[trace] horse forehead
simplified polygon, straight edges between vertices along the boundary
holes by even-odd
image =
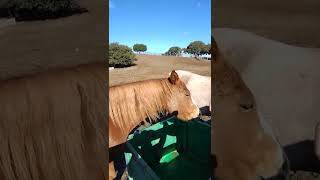
[[[187,86],[187,84],[182,81],[181,80],[180,88],[181,88],[185,91],[190,93],[190,91]]]
[[[178,93],[178,94],[182,92],[182,91],[189,92],[190,92],[189,89],[188,89],[186,84],[181,80],[179,80],[178,83],[177,83],[173,85],[171,85],[171,89],[175,91],[172,92]]]

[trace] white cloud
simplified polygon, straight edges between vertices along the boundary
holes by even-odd
[[[183,35],[188,35],[190,33],[188,32],[183,32]]]
[[[201,3],[199,2],[197,2],[197,7],[200,7],[201,5]]]
[[[115,8],[115,4],[110,0],[109,1],[109,8],[111,9]]]

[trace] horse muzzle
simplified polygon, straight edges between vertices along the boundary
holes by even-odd
[[[196,119],[197,118],[201,115],[200,110],[199,108],[196,108],[190,115],[187,119],[190,120]]]
[[[285,160],[282,166],[279,170],[277,174],[271,177],[267,178],[265,178],[261,177],[261,180],[288,180],[289,178],[290,169],[290,165],[289,160],[285,153],[283,151],[283,159]]]

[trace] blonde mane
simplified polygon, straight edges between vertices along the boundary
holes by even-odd
[[[0,82],[0,145],[1,149],[0,156],[0,179],[12,180],[67,179],[107,179],[107,140],[108,138],[106,129],[107,125],[107,94],[106,96],[107,87],[104,64],[98,63],[96,64],[83,65],[72,68],[53,70],[40,74],[22,78],[9,80]]]
[[[167,113],[167,100],[172,94],[173,89],[168,80],[166,79],[161,79],[157,80],[150,80],[132,83],[129,84],[110,87],[109,92],[109,119],[115,126],[122,130],[126,129],[135,125],[147,117],[152,121],[157,121],[155,120],[159,117],[159,113]]]

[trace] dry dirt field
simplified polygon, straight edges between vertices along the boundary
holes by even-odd
[[[311,47],[320,47],[320,25],[319,21],[320,15],[320,1],[316,0],[308,0],[304,1],[298,0],[259,0],[261,1],[253,0],[243,0],[239,1],[235,0],[220,0],[212,1],[213,7],[212,9],[213,15],[212,23],[214,27],[219,27],[238,28],[250,31],[256,33],[265,37],[284,42],[293,45]]]
[[[45,71],[49,68],[70,67],[80,64],[96,62],[106,62],[107,48],[106,49],[107,25],[107,4],[103,1],[79,0],[79,4],[88,9],[88,13],[50,20],[12,23],[16,25],[3,26],[0,30],[0,47],[1,51],[0,56],[0,80],[23,76],[40,72]]]
[[[166,56],[142,55],[137,55],[137,61],[135,62],[137,65],[128,68],[124,68],[114,69],[109,71],[109,86],[138,81],[142,80],[167,77],[169,72],[173,70],[178,70],[178,69],[191,71],[198,74],[202,75],[211,76],[211,65],[210,61],[204,60],[197,60],[193,58],[174,57]]]

